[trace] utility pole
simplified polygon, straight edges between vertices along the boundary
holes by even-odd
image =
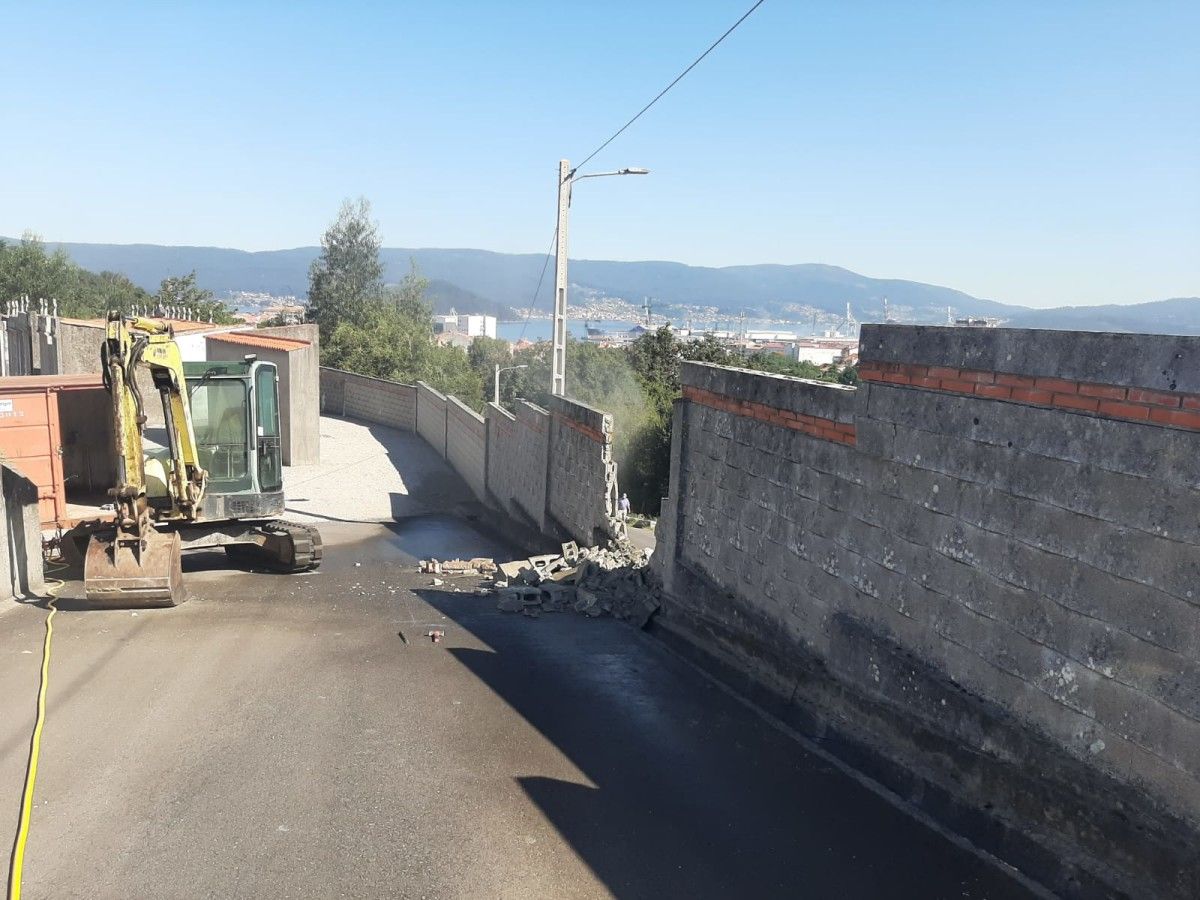
[[[577,175],[570,167],[569,161],[564,159],[559,162],[554,312],[553,316],[552,395],[565,396],[565,372],[567,325],[566,319],[567,309],[568,217],[574,181],[590,178],[623,175],[644,175],[649,173],[649,169],[629,167],[615,171]]]
[[[554,309],[553,318],[552,395],[565,396],[566,317],[567,307],[567,277],[568,217],[572,185],[569,161],[564,159],[559,162]]]

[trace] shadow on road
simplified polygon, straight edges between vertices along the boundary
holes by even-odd
[[[1029,897],[1015,881],[916,821],[784,735],[643,634],[612,620],[590,620],[569,614],[550,614],[537,620],[497,612],[473,598],[421,589],[417,595],[492,648],[492,652],[452,647],[447,650],[549,740],[595,787],[547,777],[517,777],[522,790],[617,897],[982,897]]]

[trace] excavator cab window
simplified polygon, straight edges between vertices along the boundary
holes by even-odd
[[[253,479],[249,464],[250,440],[247,384],[244,380],[228,378],[211,378],[196,383],[191,394],[191,408],[194,430],[201,466],[208,471],[211,486],[218,494],[253,489]]]
[[[254,375],[258,456],[258,473],[260,488],[263,492],[274,492],[282,490],[282,470],[280,425],[275,367],[259,365]]]

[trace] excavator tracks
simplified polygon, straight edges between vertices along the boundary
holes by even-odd
[[[279,542],[287,551],[272,561],[272,567],[282,572],[301,572],[319,567],[323,553],[323,548],[320,534],[315,526],[281,520],[269,524],[266,528],[270,533],[285,537]]]
[[[261,565],[279,573],[293,573],[311,570],[319,567],[323,552],[320,533],[314,526],[282,520],[278,520],[262,524],[254,530],[262,538],[258,546],[238,543],[226,546],[226,554],[235,562]]]

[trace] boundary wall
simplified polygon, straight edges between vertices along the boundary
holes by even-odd
[[[447,397],[423,382],[418,381],[416,386],[417,390],[417,403],[416,430],[424,440],[444,458],[447,458],[447,430],[448,414]]]
[[[682,399],[675,404],[670,485],[652,563],[664,581],[666,597],[656,624],[670,641],[715,667],[781,717],[908,800],[1064,896],[1129,894],[1200,897],[1200,859],[1194,849],[1200,814],[1200,338],[886,325],[862,327],[859,389],[684,362]]]
[[[488,487],[494,503],[511,517],[524,523],[539,533],[547,531],[547,495],[550,423],[549,411],[523,400],[517,400],[512,414],[491,402],[486,407],[489,451],[488,460]]]
[[[587,545],[598,545],[609,532],[608,523],[617,504],[617,470],[613,455],[613,419],[611,415],[584,404],[557,396],[551,398],[547,490],[547,512],[552,519]],[[597,497],[605,498],[602,504],[596,502]]]
[[[410,431],[416,431],[417,390],[415,386],[360,375],[326,367],[320,367],[320,411],[324,414],[358,419]]]
[[[445,436],[447,461],[463,477],[479,500],[487,501],[487,445],[486,424],[483,416],[472,410],[455,397],[451,396],[447,398]]]
[[[553,398],[551,411],[519,399],[511,412],[489,402],[481,416],[454,396],[445,396],[423,382],[408,385],[321,367],[321,412],[387,425],[417,433],[459,473],[482,503],[534,540],[574,540],[583,545],[596,545],[616,532],[617,467],[613,459],[613,424],[611,415],[572,400]]]
[[[0,536],[0,598],[30,598],[44,595],[45,589],[42,550],[42,535],[39,508],[39,488],[15,467],[0,463],[0,517],[3,521],[3,531]]]

